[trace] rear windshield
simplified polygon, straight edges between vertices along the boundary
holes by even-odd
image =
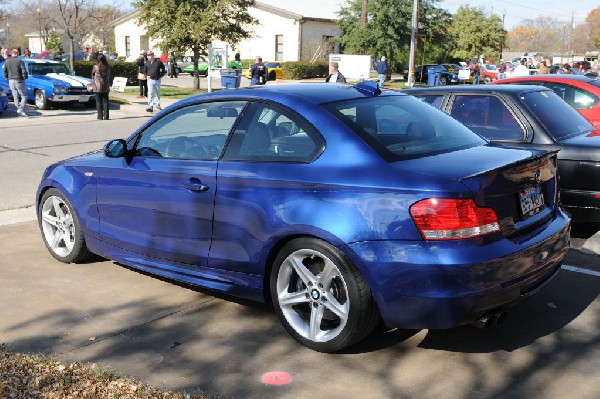
[[[570,106],[566,106],[565,102],[553,92],[549,91],[536,91],[527,93],[520,95],[521,100],[531,111],[546,128],[550,135],[557,141],[561,141],[574,136],[594,130],[593,126],[577,111]]]
[[[386,96],[364,98],[332,103],[323,105],[326,109],[350,127],[385,159],[391,161],[431,155],[486,144],[485,140],[449,116],[427,104],[411,96],[390,95]]]

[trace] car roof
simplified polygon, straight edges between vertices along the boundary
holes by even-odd
[[[270,100],[293,106],[294,101],[299,101],[316,105],[332,102],[379,96],[404,96],[404,94],[397,91],[387,90],[382,91],[376,88],[376,82],[374,85],[366,84],[371,82],[355,85],[323,83],[301,83],[281,85],[272,85],[254,86],[246,88],[241,88],[233,90],[223,90],[215,92],[202,94],[181,101],[194,103],[199,100],[234,99],[255,99]]]
[[[26,63],[47,64],[64,64],[64,62],[55,60],[41,59],[30,58],[28,59],[24,59],[22,60]]]
[[[571,80],[583,82],[587,82],[597,80],[596,78],[591,77],[583,75],[565,74],[544,74],[540,75],[535,75],[515,77],[509,77],[505,79],[526,80]]]
[[[544,86],[534,85],[524,85],[497,84],[493,85],[469,85],[447,86],[436,86],[424,88],[413,88],[401,90],[404,92],[411,94],[421,92],[436,92],[441,93],[464,92],[487,93],[503,93],[512,94],[535,91],[550,91],[552,90]]]

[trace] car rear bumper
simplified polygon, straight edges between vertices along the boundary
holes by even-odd
[[[575,190],[561,189],[561,203],[567,210],[571,214],[573,222],[600,222],[600,192],[596,191]]]
[[[569,245],[570,223],[568,216],[561,210],[554,219],[528,233],[513,239],[505,239],[484,245],[479,239],[447,242],[414,242],[398,241],[362,242],[349,245],[352,254],[358,256],[358,261],[376,300],[386,326],[402,328],[449,328],[473,322],[486,313],[505,309],[516,304],[536,292],[554,276],[568,250]]]

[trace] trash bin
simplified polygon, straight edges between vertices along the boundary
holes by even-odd
[[[439,82],[440,72],[438,69],[434,68],[428,68],[428,74],[427,85],[430,86],[434,86],[439,85]]]
[[[240,87],[240,83],[241,77],[239,69],[223,69],[220,71],[221,79],[221,84],[222,88],[236,88]]]

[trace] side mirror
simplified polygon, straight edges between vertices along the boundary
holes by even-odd
[[[107,143],[104,147],[104,156],[111,158],[116,158],[125,157],[127,153],[127,147],[126,143],[124,139],[115,139]]]

